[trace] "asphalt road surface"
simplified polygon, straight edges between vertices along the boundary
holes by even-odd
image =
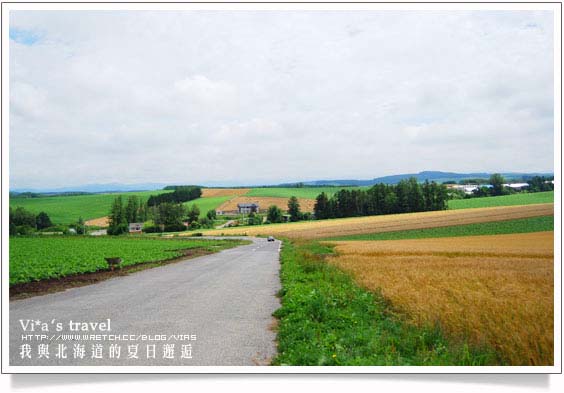
[[[265,239],[251,238],[252,244],[225,250],[218,253],[146,270],[87,286],[70,289],[62,292],[10,302],[10,366],[231,366],[268,365],[270,360],[276,353],[272,314],[280,305],[276,294],[280,287],[279,272],[279,241],[269,242]],[[22,325],[27,320],[40,322],[27,324],[25,332]],[[110,319],[110,331],[103,325]],[[86,326],[81,323],[102,323]],[[42,331],[45,326],[49,332]]]

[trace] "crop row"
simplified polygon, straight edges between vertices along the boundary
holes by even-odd
[[[237,245],[237,241],[145,238],[83,237],[81,236],[67,237],[11,237],[9,250],[10,258],[10,285],[45,279],[61,277],[79,273],[94,272],[108,267],[104,257],[121,257],[123,266],[153,261],[158,261],[175,258],[182,255],[181,250],[202,247],[210,249],[217,249]]]

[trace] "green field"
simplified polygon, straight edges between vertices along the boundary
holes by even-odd
[[[200,198],[184,203],[185,207],[190,208],[195,203],[200,210],[200,217],[205,217],[209,210],[214,210],[222,204],[232,198],[234,196],[223,196],[221,197],[216,197]]]
[[[58,224],[67,224],[77,222],[80,216],[85,220],[102,217],[108,215],[112,204],[116,196],[122,195],[125,202],[129,196],[135,195],[147,200],[149,196],[171,191],[155,190],[153,191],[147,191],[124,193],[96,194],[92,195],[62,196],[54,196],[34,198],[10,198],[10,207],[14,208],[20,206],[36,214],[42,211],[46,212],[50,217],[52,222]]]
[[[138,263],[171,259],[182,255],[181,250],[202,247],[215,250],[233,247],[241,242],[234,240],[213,240],[177,239],[117,237],[84,237],[80,236],[62,237],[10,237],[9,242],[10,285],[50,278],[56,278],[79,273],[92,272],[108,267],[103,257],[121,257],[123,266],[138,264]]]
[[[521,193],[503,196],[474,198],[450,200],[448,204],[449,209],[465,209],[469,208],[492,207],[499,206],[522,205],[531,204],[550,203],[554,202],[554,191],[547,191],[549,192],[527,193]]]
[[[342,189],[347,189],[351,190],[353,189],[368,188],[366,187],[319,187],[287,188],[278,187],[274,188],[253,188],[244,196],[269,197],[277,197],[290,198],[292,195],[298,198],[315,199],[320,193],[324,192],[330,196]]]
[[[379,233],[355,235],[331,238],[326,240],[390,240],[411,239],[428,238],[451,237],[466,236],[489,235],[536,232],[543,231],[554,231],[554,216],[543,216],[523,219],[462,225],[444,227]]]

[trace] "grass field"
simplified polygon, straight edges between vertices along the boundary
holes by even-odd
[[[554,216],[542,216],[522,219],[461,225],[415,230],[410,230],[369,234],[364,234],[331,238],[330,240],[394,240],[407,239],[430,238],[489,235],[550,231],[554,230]]]
[[[518,219],[543,216],[551,216],[555,213],[553,204],[540,204],[538,205],[510,206],[457,210],[453,210],[400,214],[339,219],[265,225],[252,227],[240,227],[206,231],[205,233],[211,235],[269,235],[302,239],[314,239],[331,238],[342,236],[431,228]]]
[[[10,285],[49,278],[56,278],[73,274],[91,272],[107,268],[104,257],[121,257],[123,266],[132,265],[144,262],[170,259],[183,255],[179,250],[183,250],[200,247],[219,249],[232,247],[240,243],[239,241],[176,239],[116,237],[90,237],[76,236],[68,237],[10,237],[9,241]]]
[[[185,207],[189,208],[194,204],[196,204],[200,210],[200,217],[204,217],[209,210],[214,210],[222,204],[226,202],[232,198],[232,196],[216,196],[214,197],[204,197],[200,198],[184,203]]]
[[[94,219],[108,215],[112,204],[116,196],[122,195],[125,202],[130,195],[135,195],[147,200],[150,196],[167,191],[157,190],[155,191],[148,191],[125,193],[84,195],[72,196],[60,196],[33,198],[10,198],[10,207],[15,207],[20,206],[36,214],[42,211],[46,212],[50,217],[52,222],[58,224],[67,224],[75,222],[81,217],[85,220]]]
[[[374,365],[378,366],[395,365],[490,365],[499,363],[493,351],[468,345],[464,342],[451,343],[436,326],[415,326],[396,313],[380,294],[370,292],[358,286],[349,276],[333,266],[324,262],[324,257],[330,255],[332,250],[315,242],[284,242],[281,254],[281,274],[282,288],[280,292],[282,307],[274,313],[279,320],[277,340],[278,344],[278,354],[273,360],[273,365]]]
[[[61,196],[34,198],[10,198],[10,207],[14,207],[20,206],[36,214],[42,211],[46,212],[50,217],[52,222],[58,224],[69,224],[78,221],[79,216],[86,220],[97,219],[108,215],[112,204],[116,196],[121,195],[126,203],[128,196],[135,195],[141,197],[146,200],[151,196],[170,191],[157,190],[153,191],[148,191],[125,193],[70,196]],[[207,194],[216,196],[203,197],[183,204],[189,207],[195,202],[201,210],[201,217],[205,216],[208,210],[214,209],[226,201],[235,196],[229,188],[229,195],[221,195],[223,192],[217,192],[207,193]],[[203,195],[207,195],[204,189]]]
[[[342,189],[350,189],[348,190],[363,188],[369,188],[367,187],[312,187],[294,188],[275,187],[271,188],[254,188],[244,195],[246,196],[255,197],[272,197],[289,199],[292,195],[298,198],[311,199],[315,199],[320,193],[324,192],[330,196]]]
[[[393,241],[335,242],[338,255],[328,259],[329,263],[351,274],[359,284],[375,293],[380,293],[418,326],[436,324],[453,339],[468,340],[472,345],[492,347],[504,363],[511,365],[553,365],[553,262],[553,232],[538,233],[432,239],[397,240]]]
[[[493,197],[488,197],[464,199],[450,200],[448,204],[449,209],[463,209],[485,207],[487,207],[521,205],[531,204],[552,203],[554,202],[554,191],[547,191],[549,192],[527,193],[522,193],[510,195]]]

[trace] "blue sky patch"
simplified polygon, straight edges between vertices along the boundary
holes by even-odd
[[[26,45],[32,45],[36,43],[40,38],[40,34],[31,30],[27,30],[15,28],[10,28],[9,35],[10,39],[18,43]]]

